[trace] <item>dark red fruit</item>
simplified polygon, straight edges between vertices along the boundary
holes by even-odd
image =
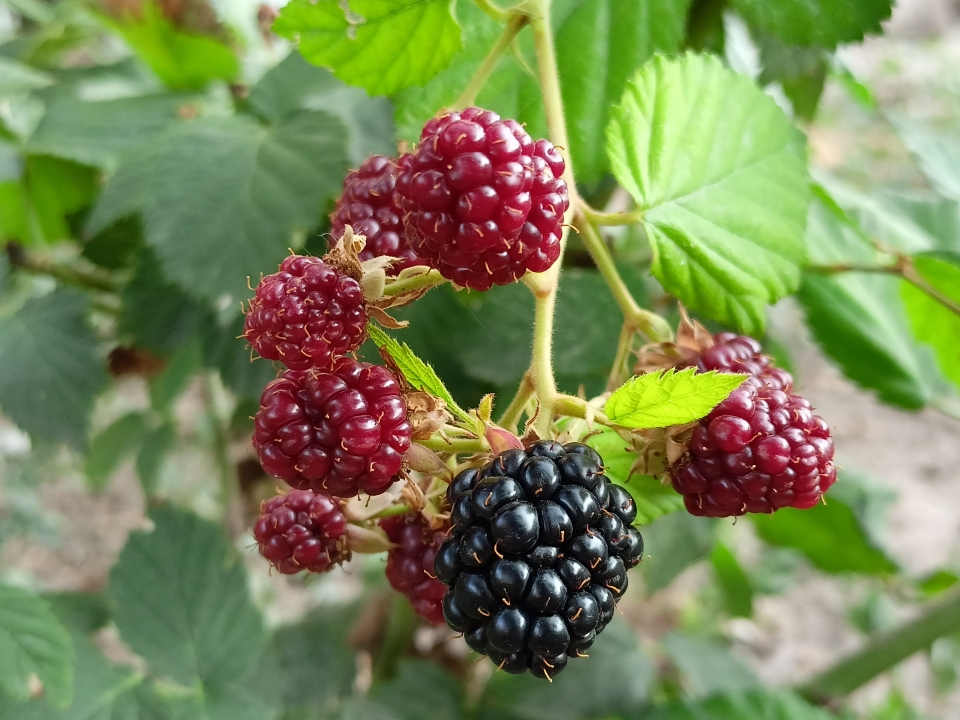
[[[327,571],[349,557],[345,535],[347,523],[341,509],[341,501],[328,495],[316,493],[310,490],[293,490],[287,494],[274,497],[262,505],[261,514],[254,527],[253,533],[261,554],[283,574],[294,574],[302,570],[321,573]]]
[[[438,625],[445,624],[442,603],[447,587],[433,575],[438,550],[449,532],[449,525],[433,528],[425,517],[418,513],[384,518],[379,523],[391,541],[398,546],[388,552],[386,571],[387,578],[393,588],[408,597],[414,610],[431,623]]]
[[[365,235],[366,245],[359,258],[365,260],[380,256],[388,256],[402,259],[387,269],[387,274],[396,275],[405,268],[425,264],[411,249],[406,239],[402,219],[402,212],[395,190],[398,168],[397,161],[381,155],[372,155],[357,170],[351,171],[344,180],[344,189],[331,216],[331,233],[334,238],[341,238],[346,225],[351,225],[356,233]]]
[[[294,255],[283,260],[278,273],[263,278],[257,287],[245,319],[244,337],[263,358],[280,361],[293,370],[304,370],[311,368],[329,369],[335,357],[356,350],[365,340],[367,319],[362,290],[358,281],[318,258]]]
[[[813,414],[809,402],[800,396],[788,393],[765,381],[763,376],[753,376],[747,380],[700,422],[693,432],[688,454],[669,470],[673,486],[684,498],[686,507],[690,514],[713,517],[737,516],[749,512],[771,512],[784,507],[811,508],[837,479],[833,461],[834,449],[828,426],[819,416]]]
[[[681,366],[696,367],[701,371],[715,370],[720,372],[745,373],[758,377],[766,384],[788,392],[792,389],[793,378],[787,371],[773,366],[771,358],[763,353],[760,345],[755,339],[730,332],[722,332],[713,336],[714,344]]]
[[[267,386],[261,397],[261,406],[255,418],[254,444],[264,470],[294,487],[341,496],[352,496],[362,491],[370,495],[380,494],[388,488],[402,468],[402,455],[410,447],[411,427],[407,419],[407,407],[395,375],[386,368],[341,357],[336,359],[331,370],[288,371]]]
[[[561,180],[565,162],[552,144],[545,140],[534,141],[515,120],[502,120],[497,114],[475,107],[433,118],[424,127],[418,149],[401,163],[396,188],[401,200],[408,239],[413,250],[456,284],[481,291],[516,281],[527,272],[544,272],[559,258],[562,220],[569,204],[567,185]]]

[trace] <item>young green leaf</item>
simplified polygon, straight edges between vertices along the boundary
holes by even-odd
[[[401,344],[378,327],[370,323],[367,330],[371,340],[380,348],[388,353],[409,384],[419,390],[427,392],[443,400],[450,411],[464,421],[472,425],[475,421],[456,403],[443,383],[431,366],[418,358],[406,343]]]
[[[733,5],[752,25],[789,43],[804,46],[816,45],[831,48],[840,43],[862,40],[865,34],[881,33],[881,22],[891,17],[892,0],[780,0],[773,2],[766,0],[733,0]]]
[[[909,321],[915,337],[933,348],[943,375],[960,389],[960,316],[914,285],[904,282],[901,286],[901,292]],[[914,267],[925,282],[946,299],[960,306],[960,255],[945,253],[932,253],[913,257]]]
[[[422,85],[447,66],[462,46],[460,29],[453,15],[451,0],[351,0],[348,13],[338,0],[294,0],[283,8],[272,30],[285,38],[299,41],[300,52],[312,63],[331,68],[335,75],[345,82],[362,87],[372,95],[389,94],[413,85]]]
[[[621,104],[613,110],[607,133],[607,150],[615,177],[645,212],[644,223],[654,253],[651,271],[666,289],[696,311],[755,335],[763,331],[766,306],[796,290],[805,253],[803,238],[809,194],[804,137],[769,96],[763,93],[749,78],[725,68],[717,57],[689,54],[679,58],[654,57],[627,86]]]
[[[695,368],[686,368],[679,371],[672,369],[649,373],[632,378],[614,392],[606,402],[605,413],[612,422],[623,427],[636,429],[659,428],[688,423],[704,417],[746,379],[747,375],[715,372],[698,373]]]
[[[0,407],[9,418],[27,432],[35,436],[66,442],[79,449],[86,445],[89,416],[96,396],[107,382],[107,375],[98,351],[97,339],[85,323],[86,298],[74,290],[58,290],[51,294],[28,301],[19,311],[8,317],[0,318]]]
[[[31,592],[15,587],[0,584],[0,691],[20,699],[30,698],[30,677],[35,674],[43,685],[44,695],[57,705],[69,705],[73,691],[73,665],[74,649],[69,635],[43,600]]]

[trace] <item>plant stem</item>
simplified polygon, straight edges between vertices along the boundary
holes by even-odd
[[[443,438],[435,435],[431,437],[423,440],[416,440],[415,442],[420,445],[436,452],[459,453],[474,453],[488,451],[489,447],[485,440],[481,438],[471,438],[467,439],[453,438]]]
[[[403,504],[393,504],[374,514],[369,516],[368,520],[373,520],[400,515],[403,515],[413,511],[409,505]]]
[[[464,90],[450,109],[461,110],[474,104],[479,93],[485,85],[494,71],[502,55],[510,46],[517,35],[527,23],[529,19],[526,15],[514,14],[510,18],[501,36],[490,50]]]
[[[625,322],[632,325],[653,342],[667,341],[672,339],[672,331],[664,318],[640,307],[636,302],[619,273],[613,260],[604,242],[596,228],[580,208],[576,216],[577,225],[580,231],[580,236],[614,296],[625,318]]]
[[[398,280],[393,281],[386,284],[383,291],[384,296],[393,297],[408,292],[421,289],[429,289],[443,284],[448,281],[435,269],[430,269],[429,271]]]
[[[606,387],[608,391],[614,390],[625,382],[630,372],[624,372],[626,364],[632,345],[633,339],[637,332],[637,328],[631,323],[625,321],[622,327],[619,338],[615,358],[608,379]]]
[[[517,424],[527,406],[534,394],[535,388],[534,383],[528,371],[522,378],[516,394],[502,415],[498,423],[502,427],[512,432],[516,433],[517,429]]]
[[[496,21],[502,23],[506,22],[509,15],[509,13],[499,8],[490,0],[474,0],[477,7]]]
[[[587,205],[584,201],[580,200],[578,204],[579,209],[594,225],[605,226],[621,226],[634,224],[642,221],[644,215],[644,211],[640,209],[636,209],[629,211],[613,213],[601,212]]]
[[[931,285],[925,280],[911,263],[905,263],[901,270],[901,277],[954,314],[960,316],[960,304],[956,303],[953,299],[945,295]]]
[[[529,371],[540,405],[540,413],[535,424],[537,432],[544,438],[548,435],[553,413],[553,407],[557,392],[552,363],[552,342],[556,293],[556,287],[545,295],[535,295],[535,315],[532,358]]]
[[[20,270],[49,276],[65,284],[83,289],[111,293],[118,292],[118,285],[110,278],[102,274],[92,271],[82,270],[59,264],[33,254],[21,251],[17,252],[11,250],[8,245],[8,255],[12,266]]]
[[[230,538],[235,539],[244,532],[244,526],[240,502],[237,477],[229,456],[229,439],[225,423],[222,417],[218,400],[218,389],[211,372],[202,374],[202,392],[207,418],[210,424],[213,436],[212,449],[217,465],[221,490],[223,509],[224,527]]]
[[[557,396],[555,406],[555,410],[556,414],[564,416],[582,419],[590,419],[603,425],[611,425],[610,421],[601,410],[591,405],[585,400],[581,398],[569,395],[562,394]]]
[[[913,654],[926,648],[937,638],[960,630],[960,592],[951,592],[949,596],[930,604],[921,616],[896,629],[871,638],[862,649],[819,674],[797,689],[802,694],[813,701],[824,703],[852,692]]]

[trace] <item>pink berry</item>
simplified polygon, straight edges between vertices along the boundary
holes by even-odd
[[[448,588],[433,575],[434,560],[437,550],[449,532],[449,525],[433,530],[425,517],[419,514],[412,514],[381,519],[380,524],[390,540],[398,546],[388,552],[386,571],[387,578],[393,588],[408,597],[414,610],[432,624],[441,625],[445,623],[442,607],[442,599]]]

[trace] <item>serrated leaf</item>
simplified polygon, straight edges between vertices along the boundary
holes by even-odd
[[[399,720],[460,720],[465,714],[465,692],[461,682],[436,663],[420,660],[407,660],[400,663],[396,676],[386,682],[375,684],[368,695],[369,699],[387,709]],[[430,688],[429,694],[424,692],[424,688]]]
[[[28,141],[27,150],[31,152],[52,155],[112,171],[117,168],[123,154],[170,125],[179,122],[179,114],[184,107],[189,107],[190,97],[171,94],[161,94],[92,102],[87,102],[72,98],[57,102],[48,107],[39,125]]]
[[[902,282],[901,293],[908,318],[914,335],[920,342],[928,344],[933,348],[940,368],[946,378],[960,389],[960,316],[911,283]],[[923,280],[944,298],[960,307],[960,255],[944,253],[932,253],[913,257],[914,267]]]
[[[833,720],[834,716],[794,695],[781,691],[759,689],[740,693],[726,693],[698,701],[692,701],[686,698],[675,700],[650,713],[642,714],[643,720],[735,720]],[[641,716],[634,716],[625,720],[639,720]]]
[[[445,68],[462,46],[460,29],[452,13],[453,3],[449,0],[350,0],[348,14],[337,0],[294,0],[283,8],[272,30],[285,38],[299,41],[300,52],[312,63],[329,67],[342,81],[365,88],[371,95],[389,94],[413,85],[421,85]]]
[[[94,436],[90,444],[85,464],[85,473],[92,490],[100,490],[104,488],[124,458],[138,450],[147,432],[146,418],[139,412],[131,412],[119,418]]]
[[[16,587],[0,585],[0,690],[22,700],[30,697],[30,678],[35,674],[43,684],[44,694],[55,705],[65,706],[70,703],[73,691],[73,668],[74,648],[69,635],[45,602],[35,594]]]
[[[28,93],[33,90],[49,86],[54,82],[53,78],[46,73],[6,57],[0,57],[0,99],[5,99]]]
[[[176,439],[176,429],[172,423],[165,423],[146,435],[136,461],[136,468],[145,497],[151,497],[155,492],[163,462]]]
[[[766,0],[733,0],[733,7],[754,26],[791,44],[807,46],[814,45],[831,48],[841,43],[861,40],[866,34],[881,33],[881,22],[889,18],[892,10],[892,0],[779,0],[773,3]]]
[[[219,300],[226,294],[238,299],[248,296],[247,278],[273,271],[293,242],[294,232],[315,226],[327,199],[339,192],[347,164],[345,153],[346,134],[341,121],[329,114],[316,111],[301,111],[287,116],[271,127],[262,127],[249,117],[206,117],[169,128],[129,154],[106,186],[88,224],[88,232],[94,234],[123,217],[140,211],[147,242],[154,248],[167,277],[176,280],[192,295]]]
[[[714,641],[690,637],[678,632],[670,632],[662,640],[663,650],[681,673],[687,693],[694,697],[702,697],[720,693],[728,693],[739,692],[760,687],[760,682],[752,672],[739,662],[729,649]]]
[[[654,57],[628,85],[621,104],[613,110],[607,133],[607,150],[615,177],[644,211],[644,225],[654,253],[651,271],[664,287],[686,305],[711,318],[755,335],[763,332],[765,307],[797,289],[805,253],[803,238],[809,194],[803,136],[770,97],[757,88],[750,79],[726,69],[716,57],[690,54],[677,59]]]
[[[189,687],[201,681],[205,687],[224,687],[243,682],[255,671],[265,647],[266,638],[261,619],[248,594],[244,569],[235,552],[228,545],[220,527],[195,515],[169,507],[157,507],[149,513],[155,528],[150,532],[136,531],[130,535],[117,563],[110,573],[109,592],[115,603],[113,618],[125,643],[150,663],[153,670],[166,675]]]
[[[917,158],[923,172],[939,192],[954,200],[960,201],[960,138],[944,133],[939,133],[904,118],[898,118],[893,122],[903,142]]]
[[[443,383],[431,366],[418,358],[409,346],[405,343],[400,343],[376,326],[371,323],[368,327],[368,334],[373,342],[388,353],[409,384],[416,389],[425,391],[441,399],[446,403],[449,410],[463,421],[472,425],[476,422],[456,403]]]
[[[84,322],[87,298],[75,291],[62,289],[41,298],[30,300],[16,314],[0,319],[0,405],[6,416],[32,436],[66,442],[80,449],[86,445],[86,432],[95,397],[106,384],[107,377],[103,362],[99,356],[96,338]]]
[[[605,413],[612,422],[623,427],[636,429],[659,428],[688,423],[704,417],[746,379],[747,375],[715,372],[698,373],[695,368],[686,368],[679,371],[672,369],[649,373],[632,378],[614,392],[606,402]]]
[[[693,516],[685,512],[677,512],[660,517],[642,529],[645,551],[645,558],[639,567],[643,575],[647,591],[653,593],[666,587],[684,570],[709,555],[714,545],[714,533],[717,522],[713,519]]]

